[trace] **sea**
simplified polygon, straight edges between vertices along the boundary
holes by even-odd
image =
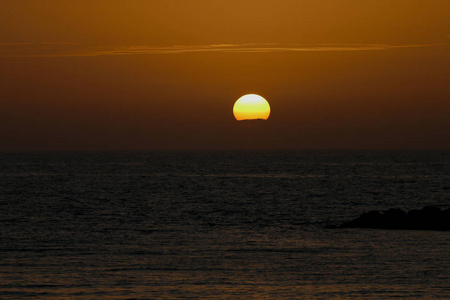
[[[383,299],[394,298],[417,299],[450,299],[450,232],[440,231],[358,229],[328,229],[327,225],[337,225],[370,210],[383,210],[391,208],[416,209],[431,205],[444,209],[450,207],[450,150],[346,151],[247,151],[72,152],[0,153],[0,299]]]

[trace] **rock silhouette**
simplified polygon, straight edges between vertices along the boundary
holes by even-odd
[[[398,208],[393,208],[382,211],[372,211],[362,214],[357,218],[348,222],[345,222],[336,228],[363,228],[386,229],[418,230],[434,230],[443,231],[450,230],[450,208],[442,211],[439,207],[427,206],[419,210],[417,209],[406,212]]]

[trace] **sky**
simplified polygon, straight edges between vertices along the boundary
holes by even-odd
[[[72,0],[2,0],[0,7],[0,151],[95,150],[298,149],[450,149],[450,0],[292,0],[164,1],[142,0]],[[267,121],[239,122],[234,119],[232,111],[234,103],[240,96],[251,93],[262,95],[271,105],[271,115]]]

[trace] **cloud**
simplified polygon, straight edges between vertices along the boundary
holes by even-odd
[[[100,56],[137,55],[161,55],[191,53],[272,53],[295,52],[339,52],[362,51],[384,51],[402,48],[407,48],[426,47],[448,45],[446,44],[419,44],[401,45],[379,44],[320,44],[314,45],[290,44],[262,43],[228,44],[194,45],[177,45],[161,47],[138,45],[113,47],[115,46],[94,47],[84,46],[76,43],[66,42],[41,42],[36,44],[30,43],[0,43],[0,57],[55,57]]]
[[[78,45],[78,43],[68,42],[41,42],[38,44],[45,45]]]
[[[348,51],[374,51],[389,50],[399,48],[406,48],[430,46],[433,45],[398,45],[376,44],[353,44],[347,45],[331,44],[309,45],[283,45],[271,43],[257,44],[220,44],[206,45],[184,46],[178,45],[166,47],[134,46],[123,47],[106,50],[94,51],[90,53],[93,55],[149,55],[172,54],[210,52],[233,53],[266,53],[289,52],[339,52]]]
[[[19,46],[28,45],[32,45],[32,43],[0,43],[0,47],[13,46]]]

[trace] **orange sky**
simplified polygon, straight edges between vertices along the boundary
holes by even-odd
[[[0,2],[0,151],[32,150],[235,149],[281,149],[450,148],[450,0],[384,0],[236,1],[177,0],[167,1],[136,0],[108,1],[15,0]],[[235,100],[247,93],[261,94],[270,102],[272,110],[269,121],[243,124],[234,120],[232,110]]]

